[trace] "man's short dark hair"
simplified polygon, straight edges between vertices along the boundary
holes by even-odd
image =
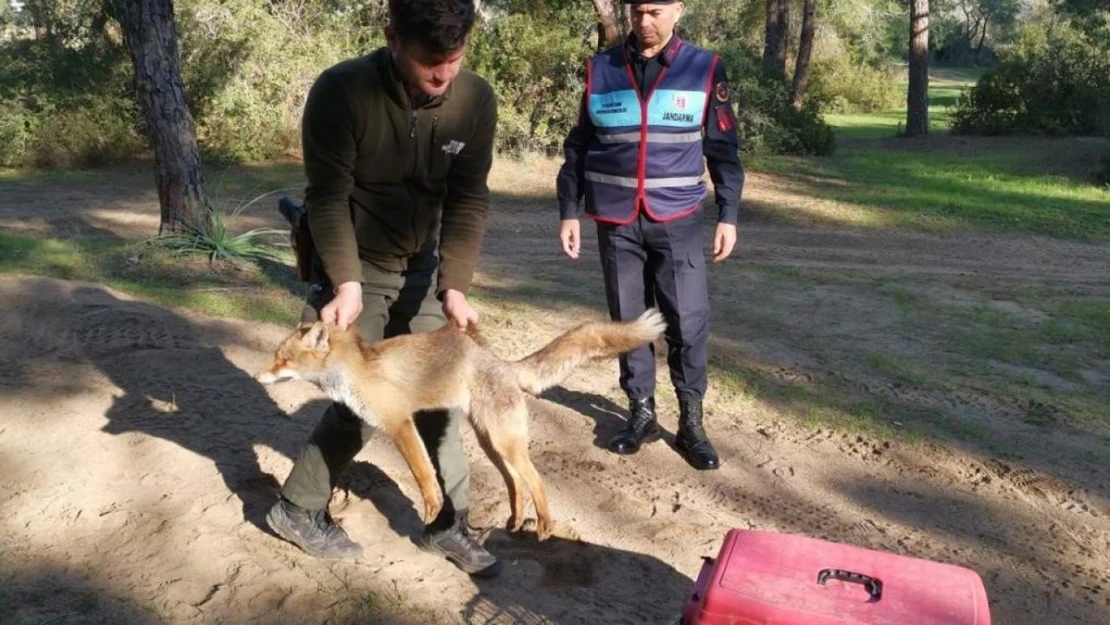
[[[459,49],[466,44],[467,37],[475,19],[475,8],[472,0],[389,0],[390,23],[398,37],[403,41],[421,43],[429,52],[440,54]]]

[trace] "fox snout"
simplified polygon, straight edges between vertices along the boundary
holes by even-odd
[[[296,370],[289,367],[286,362],[276,361],[270,365],[257,373],[254,377],[260,384],[268,385],[285,380],[292,379],[300,377]]]

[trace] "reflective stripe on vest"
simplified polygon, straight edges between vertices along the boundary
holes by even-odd
[[[701,180],[700,176],[692,177],[654,178],[644,180],[644,188],[649,189],[694,185],[698,184]],[[586,180],[631,188],[639,188],[639,179],[601,174],[587,170],[584,176]]]
[[[585,212],[601,221],[624,223],[634,219],[641,205],[652,218],[662,220],[678,218],[699,208],[707,190],[703,181],[702,127],[711,88],[711,79],[717,56],[677,39],[667,52],[669,61],[663,68],[645,103],[637,91],[623,42],[590,60],[587,70],[587,111],[596,129],[585,155]]]
[[[648,132],[646,136],[649,143],[683,143],[700,142],[702,139],[702,133],[698,131],[687,133],[672,134]],[[640,141],[641,136],[639,132],[629,132],[625,133],[602,134],[597,137],[603,143],[636,143]]]

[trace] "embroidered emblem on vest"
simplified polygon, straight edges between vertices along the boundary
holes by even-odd
[[[730,92],[728,84],[724,81],[719,81],[714,88],[714,93],[717,100],[722,103],[730,101]]]

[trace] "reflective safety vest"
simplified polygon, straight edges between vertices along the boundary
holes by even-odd
[[[585,213],[597,220],[610,223],[627,223],[635,219],[641,206],[652,219],[659,221],[673,220],[698,210],[707,192],[703,177],[702,129],[711,93],[713,72],[720,57],[677,39],[666,51],[669,60],[644,98],[636,85],[625,44],[621,43],[592,58],[587,66],[586,106],[596,131],[586,149],[584,168]]]

